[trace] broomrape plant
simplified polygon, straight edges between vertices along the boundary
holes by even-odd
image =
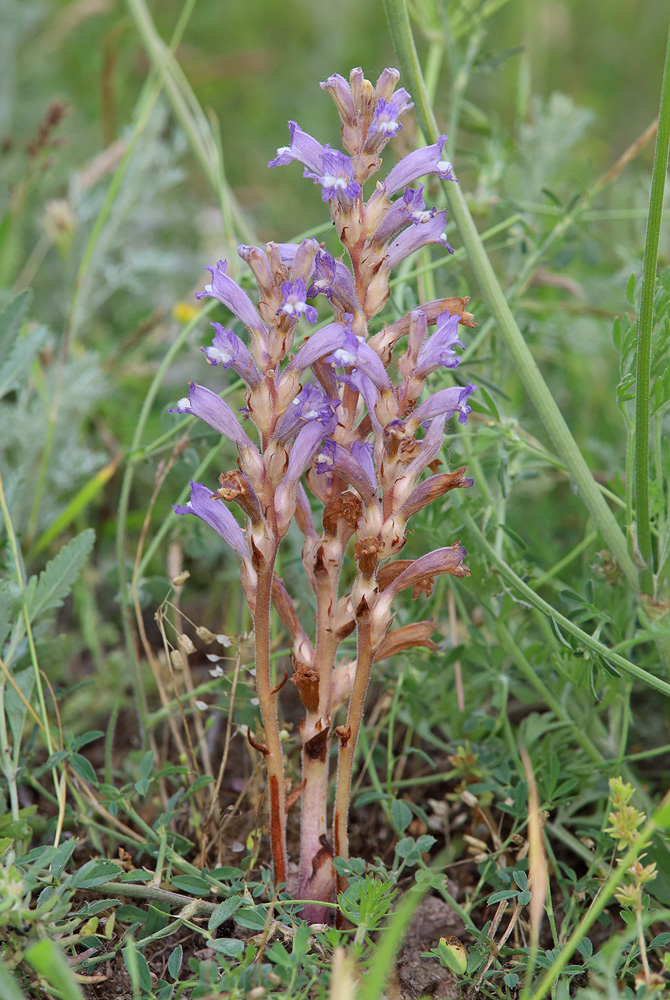
[[[358,67],[347,81],[336,73],[320,85],[333,97],[342,123],[343,152],[324,145],[290,121],[290,144],[278,150],[271,167],[301,162],[306,176],[319,185],[346,256],[333,258],[315,239],[237,248],[259,286],[258,308],[227,273],[226,261],[209,268],[211,279],[201,294],[221,301],[247,331],[247,341],[215,322],[213,344],[203,349],[208,364],[232,370],[246,383],[244,421],[215,392],[194,382],[174,412],[194,414],[238,446],[238,468],[221,474],[217,491],[193,481],[189,502],[174,511],[198,516],[216,530],[238,558],[242,586],[254,620],[256,683],[265,740],[248,739],[265,758],[269,791],[269,827],[276,885],[287,881],[286,789],[276,701],[284,682],[272,686],[270,660],[272,604],[292,637],[292,680],[306,710],[299,727],[302,761],[299,897],[313,901],[302,914],[310,922],[324,922],[336,885],[333,856],[348,858],[347,822],[354,757],[373,663],[413,646],[434,649],[432,620],[392,628],[394,599],[406,587],[429,595],[436,575],[468,576],[464,548],[457,542],[412,560],[400,559],[410,517],[452,489],[472,486],[463,469],[436,472],[446,422],[455,415],[466,422],[473,385],[446,387],[422,399],[427,379],[438,367],[456,368],[459,326],[475,327],[466,297],[432,300],[370,336],[370,322],[386,305],[392,269],[423,246],[436,243],[452,254],[444,232],[446,212],[426,207],[419,178],[433,174],[456,181],[444,151],[447,136],[404,157],[363,201],[363,186],[381,167],[380,152],[401,129],[400,118],[413,107],[395,69],[385,69],[374,88]],[[316,604],[316,633],[308,636],[275,566],[278,548],[294,519],[303,535],[303,567]],[[338,743],[337,783],[330,838],[326,832],[331,741]],[[310,300],[329,305],[333,318],[296,346],[299,323],[318,324],[320,314]],[[341,567],[351,549],[357,570],[349,593],[339,594]],[[338,659],[339,646],[356,631],[356,659]],[[245,518],[244,530],[226,504],[237,504]],[[318,527],[308,492],[322,510]],[[337,711],[348,704],[346,720],[335,725]],[[387,372],[393,360],[400,378],[393,382]]]

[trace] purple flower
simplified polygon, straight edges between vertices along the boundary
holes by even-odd
[[[425,223],[412,226],[404,230],[388,248],[382,267],[388,273],[403,260],[423,247],[432,243],[442,244],[449,253],[455,252],[447,241],[444,229],[446,222],[446,209],[432,215]]]
[[[299,480],[313,462],[325,434],[331,433],[337,424],[337,417],[333,414],[330,424],[325,424],[318,420],[312,420],[305,424],[298,433],[292,447],[285,477],[278,487],[275,494],[275,507],[277,518],[277,526],[280,537],[284,535],[291,522],[295,508]]]
[[[443,148],[447,140],[447,135],[441,135],[436,143],[413,152],[404,157],[390,172],[383,184],[385,195],[390,197],[424,175],[436,173],[443,179],[455,181],[452,164],[443,157]]]
[[[287,374],[291,372],[302,372],[320,358],[332,351],[333,347],[338,348],[344,341],[348,329],[341,323],[337,322],[329,324],[313,334],[302,346],[297,353],[289,362],[285,370]]]
[[[287,281],[281,283],[282,304],[277,311],[277,315],[283,315],[296,320],[303,314],[309,323],[317,323],[318,315],[316,308],[307,304],[307,297],[304,279],[300,278],[295,281]]]
[[[410,415],[407,421],[407,426],[413,431],[423,422],[442,415],[447,419],[459,411],[459,423],[467,423],[467,416],[471,411],[471,407],[467,403],[468,398],[477,387],[470,383],[465,387],[457,386],[441,390],[435,393],[418,406]]]
[[[379,390],[371,378],[366,375],[360,368],[356,368],[349,374],[344,376],[340,376],[340,380],[360,393],[365,403],[374,429],[376,433],[382,432],[382,426],[376,414],[376,406],[380,398]]]
[[[168,412],[185,413],[192,414],[211,426],[225,437],[233,442],[240,448],[250,447],[255,450],[251,441],[241,426],[235,413],[228,404],[215,393],[203,386],[191,381],[189,397],[185,397],[179,400],[175,409]]]
[[[376,486],[376,473],[373,459],[374,447],[371,442],[355,441],[351,447],[351,453],[354,458],[364,470],[372,483]]]
[[[290,133],[290,146],[277,148],[277,157],[268,163],[269,168],[281,165],[286,165],[296,159],[315,172],[320,171],[324,146],[311,136],[300,128],[295,121],[288,121]]]
[[[326,396],[323,392],[314,385],[307,384],[294,399],[280,419],[275,430],[275,437],[282,444],[294,436],[307,421],[316,420],[330,428],[336,410],[341,404],[340,400]]]
[[[307,298],[314,298],[320,293],[325,295],[331,301],[334,311],[342,315],[347,313],[354,315],[362,311],[357,297],[352,273],[343,262],[334,258],[325,251],[319,251],[315,259],[314,273],[311,285],[307,293]]]
[[[261,363],[266,354],[267,331],[250,299],[242,289],[227,274],[227,262],[220,260],[215,267],[209,266],[205,268],[211,272],[212,280],[205,286],[204,290],[196,295],[198,299],[205,297],[212,297],[217,299],[229,309],[243,324],[249,331],[252,338],[252,344],[257,358]]]
[[[337,200],[344,205],[361,196],[361,188],[359,183],[353,179],[353,164],[351,158],[339,151],[324,147],[320,168],[312,171],[306,168],[303,175],[322,186],[322,201]]]
[[[215,529],[240,560],[247,560],[248,556],[244,535],[233,515],[223,502],[213,497],[211,491],[201,483],[191,481],[191,492],[190,499],[185,506],[173,505],[173,509],[177,515],[193,514]]]
[[[211,346],[201,348],[209,364],[213,366],[221,364],[224,369],[231,368],[244,380],[249,388],[253,388],[261,382],[261,377],[245,344],[232,331],[225,329],[220,323],[211,323],[216,332]]]
[[[290,267],[294,275],[307,279],[307,275],[312,273],[314,259],[320,251],[318,241],[312,238],[306,238],[300,244],[288,243],[269,244],[277,247],[282,264]]]
[[[421,348],[418,354],[415,374],[420,378],[425,378],[440,365],[449,368],[456,367],[461,359],[455,356],[454,348],[458,346],[463,348],[463,344],[458,338],[459,316],[444,312],[438,317],[436,330]]]
[[[375,108],[373,121],[369,129],[369,133],[379,133],[386,139],[396,136],[403,127],[398,120],[400,116],[412,108],[414,104],[410,101],[408,92],[402,88],[393,94],[393,101],[388,102],[380,97]]]
[[[331,438],[325,438],[322,449],[316,457],[316,470],[318,474],[333,472],[339,476],[356,489],[364,503],[369,504],[376,500],[377,484],[371,454],[372,446],[357,441],[350,452]]]
[[[333,74],[324,81],[319,84],[324,91],[329,91],[336,105],[339,114],[342,120],[348,122],[353,122],[355,114],[355,106],[351,86],[341,75],[337,74]],[[352,83],[358,74],[361,80],[364,75],[360,67],[352,71],[351,75]]]
[[[424,201],[423,194],[424,185],[420,184],[417,188],[407,188],[402,197],[394,201],[382,219],[371,239],[376,246],[383,246],[409,224],[420,225],[429,222],[437,212],[435,208],[427,209]]]
[[[347,330],[341,346],[324,359],[335,366],[351,367],[359,369],[364,374],[368,376],[378,389],[391,389],[392,387],[384,366],[379,357],[362,338],[356,336],[351,330]]]

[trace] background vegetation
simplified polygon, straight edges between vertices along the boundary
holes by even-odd
[[[242,734],[257,723],[246,619],[233,560],[199,525],[178,523],[170,508],[207,467],[214,476],[227,460],[215,435],[166,411],[202,371],[208,321],[194,300],[207,264],[234,255],[237,242],[288,241],[325,223],[319,193],[292,168],[268,172],[266,163],[286,140],[288,119],[337,146],[337,117],[318,80],[361,64],[369,78],[398,61],[381,2],[287,3],[2,0],[0,144],[3,183],[0,230],[0,454],[2,525],[0,728],[1,994],[7,996],[171,997],[352,995],[379,996],[388,977],[403,996],[481,988],[488,996],[657,995],[665,989],[670,881],[666,809],[654,812],[667,786],[670,712],[668,362],[670,279],[667,236],[662,234],[653,320],[649,497],[657,573],[641,602],[636,568],[614,558],[570,465],[548,432],[455,222],[447,230],[456,257],[403,274],[393,291],[388,317],[436,294],[468,294],[479,325],[466,344],[463,373],[481,387],[475,415],[445,440],[444,462],[467,465],[476,488],[417,520],[410,555],[462,538],[473,576],[401,611],[401,618],[435,618],[441,650],[380,663],[360,755],[351,887],[340,908],[357,930],[310,936],[288,898],[270,903],[260,769]],[[633,480],[636,341],[652,157],[667,31],[667,6],[511,0],[421,0],[409,7],[428,92],[476,226],[523,335],[633,554],[636,544]],[[446,907],[418,945],[410,935],[396,972],[393,959],[422,892]],[[301,593],[298,540],[289,540],[280,570]],[[541,870],[550,875],[542,926],[532,901]],[[411,948],[430,969],[435,980],[419,983]],[[298,707],[287,702],[285,725],[289,750]],[[281,677],[287,652],[277,625],[276,666]],[[416,122],[402,132],[408,145],[419,140]],[[448,951],[454,933],[468,951]],[[644,869],[627,873],[645,849]]]

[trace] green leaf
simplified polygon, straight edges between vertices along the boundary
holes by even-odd
[[[12,973],[7,967],[4,962],[0,958],[0,995],[6,1000],[28,1000],[25,994],[18,986]]]
[[[513,878],[518,888],[522,890],[526,890],[528,883],[528,876],[524,871],[520,870],[514,870],[513,873]]]
[[[30,290],[24,290],[18,294],[9,302],[0,316],[0,364],[6,358],[18,336],[22,322],[32,296]]]
[[[125,965],[131,980],[134,992],[134,995],[142,992],[150,996],[152,995],[152,985],[150,972],[147,960],[143,954],[139,951],[135,942],[132,938],[128,938],[126,946],[123,953]]]
[[[154,750],[150,750],[145,752],[141,760],[139,768],[141,779],[148,779],[152,771],[154,760]]]
[[[75,979],[72,971],[63,952],[50,938],[45,938],[29,946],[25,952],[25,959],[35,970],[39,975],[43,976],[49,985],[55,989],[64,1000],[83,1000],[83,996]]]
[[[167,965],[169,974],[173,980],[177,980],[178,978],[182,963],[183,955],[183,950],[182,945],[177,945],[171,953],[168,959]]]
[[[209,931],[213,931],[232,916],[233,913],[241,906],[243,901],[241,896],[231,896],[218,905],[211,915],[208,924]]]
[[[68,542],[61,550],[55,558],[50,561],[40,575],[33,595],[28,606],[29,614],[32,620],[47,611],[61,606],[62,602],[69,593],[88,557],[95,539],[95,532],[91,529],[87,529]]]
[[[487,905],[492,905],[493,903],[497,903],[504,900],[509,900],[517,897],[519,893],[515,890],[501,890],[492,894],[487,900]]]
[[[234,919],[236,924],[245,928],[259,931],[264,929],[267,917],[267,908],[259,905],[256,909],[246,908],[236,911]]]
[[[12,733],[14,744],[18,745],[21,741],[22,732],[27,712],[26,706],[13,687],[8,685],[5,694],[5,711]],[[35,680],[35,673],[31,666],[14,675],[14,680],[17,686],[28,702],[30,702]]]
[[[83,865],[81,869],[74,873],[69,882],[69,886],[83,889],[88,888],[92,888],[103,883],[114,879],[120,874],[121,870],[119,866],[110,860],[101,859],[97,860],[92,860]]]
[[[405,801],[395,799],[391,805],[391,810],[394,822],[397,828],[401,833],[405,831],[409,825],[412,819],[412,811]]]
[[[197,896],[210,896],[210,884],[203,879],[195,876],[176,876],[171,879],[172,885],[181,891]]]
[[[418,837],[416,841],[416,849],[422,854],[428,852],[436,842],[436,837],[426,834]]]
[[[0,400],[4,397],[7,393],[16,388],[21,375],[28,369],[47,339],[47,330],[42,327],[16,339],[4,363],[0,364]]]
[[[10,631],[12,620],[14,602],[5,583],[0,583],[0,648],[1,648]]]
[[[228,957],[239,957],[244,951],[245,946],[244,941],[232,938],[217,938],[208,942],[210,948]]]
[[[58,879],[70,860],[77,845],[77,837],[71,837],[59,845],[51,862],[51,873],[54,878]]]
[[[83,779],[97,787],[98,783],[95,771],[89,760],[79,753],[73,753],[70,757],[71,764],[76,773]]]

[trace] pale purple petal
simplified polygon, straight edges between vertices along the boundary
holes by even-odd
[[[244,535],[233,515],[221,500],[212,497],[212,491],[200,483],[191,481],[191,490],[190,499],[186,505],[173,505],[173,509],[177,515],[192,514],[198,517],[212,527],[223,539],[234,552],[239,559],[244,560],[248,559],[248,553],[246,548]]]
[[[376,414],[376,405],[379,400],[379,392],[373,381],[360,369],[357,368],[348,375],[340,376],[340,380],[359,392],[365,403],[372,422],[373,427],[376,432],[381,432],[382,428],[381,424]]]
[[[423,176],[436,173],[443,179],[455,181],[452,164],[443,157],[443,148],[447,140],[447,135],[441,135],[436,143],[413,152],[404,157],[391,171],[383,183],[386,196],[390,197]]]
[[[406,189],[402,197],[394,201],[386,213],[372,238],[375,245],[382,246],[388,242],[409,224],[419,225],[429,222],[437,212],[436,208],[427,209],[423,196],[424,185],[420,184],[416,189],[410,188]]]
[[[352,455],[365,471],[371,481],[376,487],[376,472],[373,459],[374,445],[370,442],[355,441],[351,447],[351,451]]]
[[[245,327],[262,338],[266,339],[266,330],[252,302],[243,290],[226,274],[227,262],[220,260],[215,267],[209,266],[205,268],[211,272],[212,278],[211,282],[205,286],[203,292],[197,294],[196,298],[209,297],[216,298],[225,305],[234,315],[238,317]]]
[[[471,408],[467,404],[468,397],[477,387],[470,383],[465,387],[455,386],[438,391],[421,403],[410,415],[407,421],[408,426],[415,428],[421,423],[444,414],[447,419],[452,417],[458,410],[459,414],[459,422],[463,423],[467,422],[467,414],[471,412]]]
[[[275,438],[282,444],[294,436],[307,421],[317,420],[326,426],[330,427],[337,408],[341,405],[341,400],[327,396],[314,385],[307,384],[289,405],[279,421],[275,429]]]
[[[423,224],[415,225],[405,229],[389,247],[382,266],[385,271],[390,271],[406,258],[423,247],[430,244],[441,244],[448,252],[453,254],[454,250],[447,241],[444,229],[446,222],[446,209],[436,213]]]
[[[301,162],[312,171],[317,172],[321,169],[322,157],[325,147],[315,139],[299,127],[295,121],[289,121],[290,139],[290,145],[277,149],[277,157],[268,163],[269,167],[287,164],[294,160]]]
[[[317,310],[308,304],[304,279],[300,278],[295,281],[287,281],[281,283],[282,304],[277,311],[277,315],[284,315],[297,321],[303,314],[309,323],[316,323],[318,319]]]
[[[369,129],[369,133],[378,133],[386,140],[397,135],[402,128],[398,118],[413,107],[413,103],[408,100],[409,94],[402,88],[393,94],[393,100],[388,102],[380,98],[375,109],[373,121]]]
[[[334,310],[342,314],[348,313],[354,315],[361,311],[356,292],[352,273],[343,262],[334,258],[325,251],[321,251],[316,255],[314,273],[311,285],[307,293],[307,298],[314,298],[319,293],[323,294],[330,299]]]
[[[361,338],[356,336],[352,331],[348,330],[341,346],[324,360],[338,367],[351,367],[360,369],[380,389],[391,389],[392,385],[381,360],[371,347]]]
[[[418,354],[415,374],[421,378],[424,378],[438,367],[443,366],[449,368],[456,367],[461,359],[455,355],[455,346],[463,348],[463,344],[458,338],[459,316],[444,312],[438,317],[436,330],[421,348]]]
[[[342,323],[336,322],[327,325],[312,335],[303,345],[287,366],[286,371],[293,371],[302,372],[316,361],[331,351],[340,347],[344,341],[347,329]]]
[[[248,387],[252,388],[260,383],[261,377],[248,349],[241,339],[218,323],[211,323],[216,332],[211,346],[201,348],[209,364],[215,366],[219,364],[225,369],[232,368],[246,383]]]
[[[318,474],[333,472],[342,478],[358,492],[364,502],[370,504],[376,497],[377,485],[371,460],[367,463],[370,467],[372,474],[358,461],[356,456],[348,451],[332,439],[326,438],[320,451],[316,457],[316,470]]]
[[[355,108],[350,85],[340,74],[333,74],[324,81],[320,83],[322,89],[329,92],[335,103],[339,114],[343,121],[352,122],[355,114]],[[357,72],[362,76],[362,70],[359,68]]]
[[[361,186],[353,177],[353,162],[349,157],[339,151],[324,147],[322,161],[319,168],[312,170],[305,169],[304,176],[313,180],[322,187],[322,201],[334,200],[347,204],[361,195]]]
[[[191,381],[189,397],[185,397],[179,400],[176,408],[169,411],[184,414],[191,414],[202,420],[241,448],[254,446],[240,424],[237,416],[228,404],[215,393],[203,386]]]

